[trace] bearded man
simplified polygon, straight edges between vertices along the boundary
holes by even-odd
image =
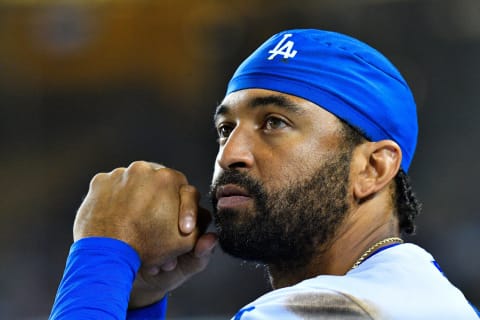
[[[209,216],[198,204],[198,193],[182,174],[154,163],[140,161],[94,177],[88,194],[78,212],[74,225],[74,241],[51,315],[52,319],[79,317],[145,319],[164,318],[166,308],[166,294],[206,266],[217,239],[224,251],[239,258],[264,264],[268,269],[273,290],[240,310],[233,319],[477,319],[475,309],[444,276],[432,256],[415,244],[404,244],[401,235],[414,232],[414,219],[419,211],[419,205],[412,191],[407,174],[415,150],[418,130],[415,103],[409,87],[397,69],[379,52],[358,40],[336,33],[317,30],[289,30],[273,36],[240,65],[229,83],[226,96],[215,112],[214,121],[218,133],[219,151],[215,165],[211,194],[217,234],[203,232]]]

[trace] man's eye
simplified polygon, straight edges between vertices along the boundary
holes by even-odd
[[[217,129],[218,136],[221,140],[222,139],[228,138],[231,133],[233,129],[232,126],[223,124],[225,125],[220,125]]]
[[[281,119],[276,117],[270,117],[265,121],[265,125],[264,126],[266,130],[273,130],[282,129],[286,127],[287,125],[287,123]]]

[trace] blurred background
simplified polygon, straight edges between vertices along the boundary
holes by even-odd
[[[237,65],[269,36],[285,28],[320,28],[342,32],[359,38],[380,50],[396,64],[412,86],[418,105],[420,132],[417,152],[410,172],[418,195],[424,204],[423,214],[419,217],[417,235],[408,239],[422,245],[434,255],[451,281],[460,288],[471,302],[480,307],[480,205],[478,200],[480,117],[480,2],[476,0],[314,0],[292,1],[270,0],[179,0],[109,0],[69,1],[0,0],[0,291],[0,319],[47,319],[72,239],[71,230],[75,212],[87,191],[89,181],[95,173],[126,165],[137,159],[156,161],[184,172],[203,194],[205,206],[216,149],[211,113],[224,96],[226,84]],[[242,306],[269,289],[264,271],[260,268],[226,256],[217,250],[209,269],[171,294],[168,318],[229,318]]]

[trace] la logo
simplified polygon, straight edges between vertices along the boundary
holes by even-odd
[[[297,50],[293,50],[294,42],[290,40],[286,41],[288,38],[292,36],[292,34],[285,34],[283,37],[277,44],[273,49],[268,52],[268,53],[272,54],[268,57],[268,60],[272,60],[278,55],[282,55],[284,59],[293,58],[297,54]]]

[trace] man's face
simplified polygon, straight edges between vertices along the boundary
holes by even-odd
[[[215,220],[221,246],[228,253],[241,258],[266,263],[291,265],[302,264],[310,259],[314,251],[327,246],[348,210],[347,196],[350,156],[350,150],[343,151],[340,121],[330,113],[310,102],[300,98],[272,91],[256,89],[248,89],[232,93],[227,96],[217,110],[215,122],[219,137],[219,149],[212,184],[212,198]]]

